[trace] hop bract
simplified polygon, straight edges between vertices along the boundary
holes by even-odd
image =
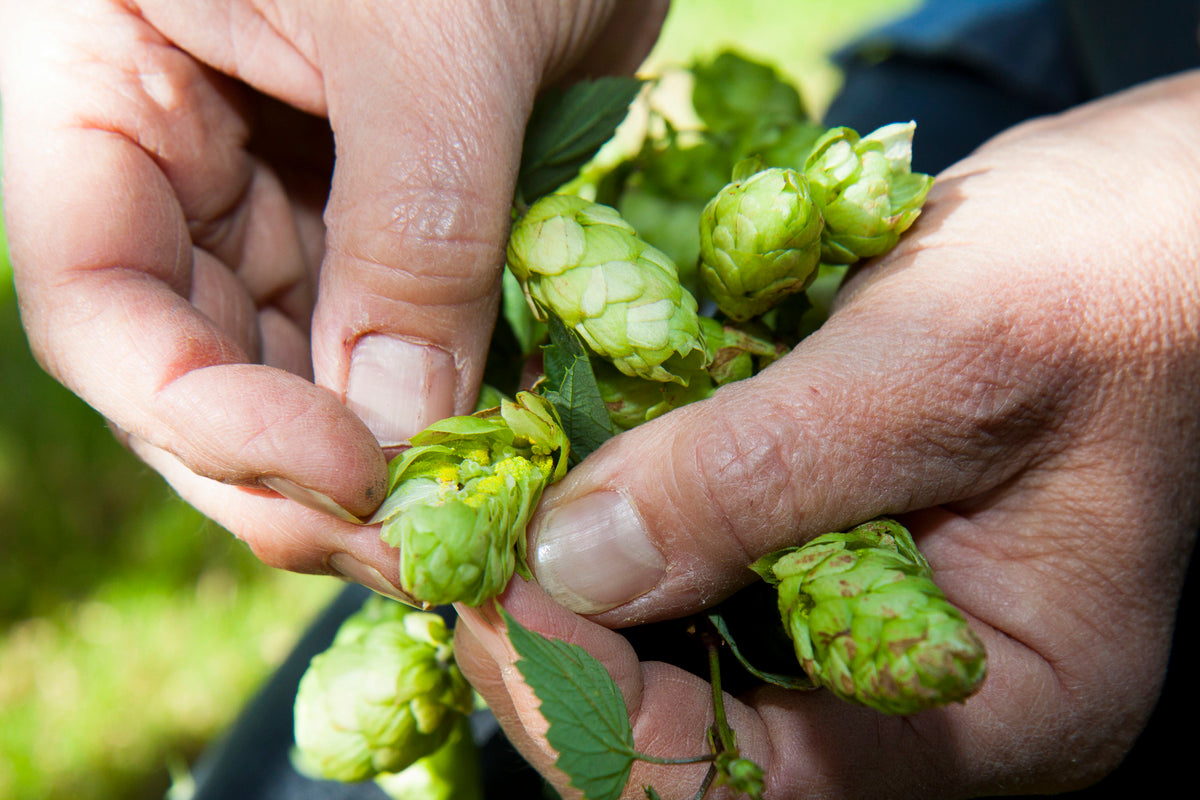
[[[313,658],[300,683],[295,704],[294,731],[300,769],[322,778],[350,782],[371,778],[380,773],[398,772],[443,746],[459,720],[472,710],[472,692],[453,660],[452,635],[439,615],[419,611],[381,597],[371,597],[360,611],[346,620],[329,649]]]
[[[389,494],[373,521],[383,522],[382,539],[398,549],[402,589],[417,601],[429,605],[461,602],[474,606],[502,592],[515,570],[528,577],[525,559],[527,523],[545,487],[565,475],[569,444],[552,406],[541,397],[519,392],[515,402],[504,400],[498,408],[440,421],[410,439],[412,446],[390,464]]]
[[[777,587],[779,608],[799,661],[812,680],[843,698],[892,714],[912,714],[931,707],[964,700],[981,686],[986,672],[986,656],[983,646],[962,615],[932,581],[931,570],[904,527],[890,520],[875,520],[845,532],[825,534],[803,546],[774,553],[753,565],[756,570]]]
[[[704,290],[727,316],[737,321],[743,321],[766,312],[786,295],[802,290],[815,276],[821,253],[820,237],[824,222],[810,195],[808,183],[804,176],[792,169],[770,168],[736,179],[724,187],[706,206],[700,219],[700,276]]]
[[[534,308],[544,316],[551,313],[576,332],[592,351],[612,362],[623,373],[653,380],[686,384],[689,373],[703,366],[705,353],[699,330],[696,300],[681,286],[675,265],[664,255],[644,241],[614,209],[571,195],[549,195],[537,201],[512,229],[507,254],[509,267],[522,283]]]
[[[822,260],[832,264],[851,264],[859,259],[880,255],[890,250],[917,218],[933,181],[932,176],[911,172],[912,140],[915,122],[889,124],[864,137],[847,127],[833,128],[817,141],[804,167],[815,200],[826,223],[822,236]]]
[[[446,743],[433,753],[416,761],[399,773],[384,773],[376,776],[375,783],[391,800],[482,800],[483,792],[479,753],[471,737],[470,724],[467,717],[461,716]]]

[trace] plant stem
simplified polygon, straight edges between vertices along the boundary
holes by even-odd
[[[713,727],[716,731],[719,738],[720,746],[718,752],[732,752],[737,750],[733,732],[728,724],[725,712],[719,660],[719,636],[709,627],[701,634],[702,641],[707,648],[710,672],[710,679],[713,695],[714,723]]]
[[[714,763],[710,768],[707,773],[693,800],[702,800],[715,779],[717,774],[717,769]]]
[[[709,753],[691,757],[673,758],[662,758],[653,756],[646,754],[635,752],[632,756],[638,760],[657,765],[682,765],[711,762],[715,760],[715,754]]]

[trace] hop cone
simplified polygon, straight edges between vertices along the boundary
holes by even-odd
[[[740,326],[729,323],[724,324],[708,317],[701,317],[701,326],[709,356],[709,364],[706,369],[712,381],[718,386],[750,377],[787,353],[787,348],[781,343],[768,339],[766,330],[751,330],[749,326]]]
[[[650,381],[625,375],[603,361],[593,364],[597,384],[613,425],[620,430],[628,430],[676,408],[710,397],[720,385],[750,377],[786,353],[786,347],[733,324],[723,324],[712,318],[701,316],[699,322],[708,355],[708,366],[692,374],[687,385]]]
[[[384,773],[375,778],[376,785],[392,800],[482,800],[483,792],[478,749],[471,738],[470,725],[467,717],[460,717],[447,742],[433,753],[418,760],[398,773]]]
[[[668,382],[651,381],[623,374],[609,364],[597,362],[593,368],[599,390],[613,424],[618,430],[628,430],[653,419],[673,409],[710,396],[716,388],[705,370],[699,370],[691,376],[686,386]]]
[[[839,696],[886,713],[906,715],[949,702],[962,701],[979,688],[986,674],[986,656],[982,645],[961,614],[932,581],[930,569],[906,530],[894,521],[879,519],[846,532],[825,534],[804,545],[767,556],[753,567],[777,588],[780,611],[799,660],[811,679]]]
[[[825,220],[825,229],[822,235],[822,260],[828,263],[849,264],[859,259],[880,255],[890,250],[918,216],[933,181],[931,176],[911,172],[912,137],[916,124],[909,122],[885,126],[860,139],[855,131],[844,127],[831,129],[814,146],[804,168],[814,197]]]
[[[527,523],[545,487],[565,475],[569,444],[550,403],[524,391],[512,402],[503,399],[500,406],[471,415],[444,419],[411,438],[412,447],[391,462],[388,496],[372,521],[383,522],[382,539],[398,549],[402,589],[418,602],[431,605],[461,602],[474,606],[502,592],[515,570],[527,576],[525,532]]]
[[[706,206],[700,219],[700,276],[704,290],[732,320],[743,321],[766,312],[786,295],[803,290],[815,275],[821,253],[822,218],[812,200],[807,179],[795,170],[772,167],[744,177],[747,165],[744,161],[735,172],[735,180],[725,186]]]
[[[508,265],[524,286],[532,305],[543,315],[550,313],[575,330],[590,349],[613,363],[621,372],[652,380],[685,383],[690,372],[703,366],[705,353],[699,330],[695,299],[680,285],[675,266],[665,255],[642,240],[614,209],[569,195],[550,195],[537,201],[513,227],[508,247]]]
[[[350,782],[368,779],[382,772],[397,772],[440,748],[463,716],[472,710],[472,692],[453,660],[452,635],[439,615],[417,611],[382,597],[371,597],[361,611],[346,620],[329,649],[313,658],[299,685],[294,710],[294,730],[298,764],[303,771],[325,779]]]

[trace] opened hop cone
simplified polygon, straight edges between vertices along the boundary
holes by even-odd
[[[410,439],[412,446],[390,464],[389,494],[373,520],[382,523],[382,539],[398,550],[401,588],[417,602],[433,605],[461,602],[475,606],[502,592],[514,572],[529,576],[525,560],[527,523],[545,487],[566,474],[569,443],[552,406],[541,397],[521,391],[514,401],[501,400],[500,407],[440,421]]]
[[[686,384],[691,373],[704,365],[705,352],[697,318],[695,298],[681,286],[675,265],[663,254],[643,240],[615,209],[570,195],[550,195],[538,200],[512,228],[507,254],[509,267],[521,282],[534,309],[544,317],[550,313],[574,330],[591,350],[617,367],[622,373],[651,380]]]
[[[931,176],[911,171],[912,144],[915,122],[889,124],[861,138],[854,130],[844,127],[830,129],[813,147],[804,170],[825,223],[822,239],[822,261],[832,264],[850,264],[860,259],[880,255],[891,249],[917,218],[933,181]]]
[[[892,520],[879,519],[845,532],[824,534],[801,547],[791,548],[766,556],[752,567],[777,588],[779,609],[801,665],[812,680],[842,698],[891,714],[907,715],[947,703],[963,701],[981,686],[986,674],[986,655],[982,644],[961,613],[933,582],[929,565],[917,549],[908,531]]]
[[[345,620],[329,649],[314,657],[300,682],[294,708],[294,728],[297,766],[304,772],[320,778],[348,782],[366,780],[382,773],[396,773],[440,749],[449,739],[457,724],[472,710],[472,692],[453,659],[452,633],[438,614],[417,611],[387,598],[371,597],[360,611]]]

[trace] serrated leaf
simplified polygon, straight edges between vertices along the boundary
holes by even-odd
[[[615,433],[591,366],[588,354],[579,338],[552,315],[549,321],[550,344],[543,347],[543,362],[545,377],[538,390],[558,411],[564,432],[571,443],[570,464],[574,465],[596,449]]]
[[[571,785],[581,791],[586,800],[614,800],[620,796],[627,782],[634,759],[633,735],[624,701],[619,689],[601,662],[577,645],[549,638],[525,628],[501,607],[500,612],[508,631],[509,638],[519,657],[515,666],[540,702],[539,710],[548,723],[547,741],[559,754],[555,765],[568,776]]]
[[[609,76],[577,83],[563,90],[549,90],[537,99],[527,124],[517,185],[519,198],[528,205],[574,178],[580,170],[611,137],[628,112],[629,105],[640,91],[643,81],[634,78]]]

